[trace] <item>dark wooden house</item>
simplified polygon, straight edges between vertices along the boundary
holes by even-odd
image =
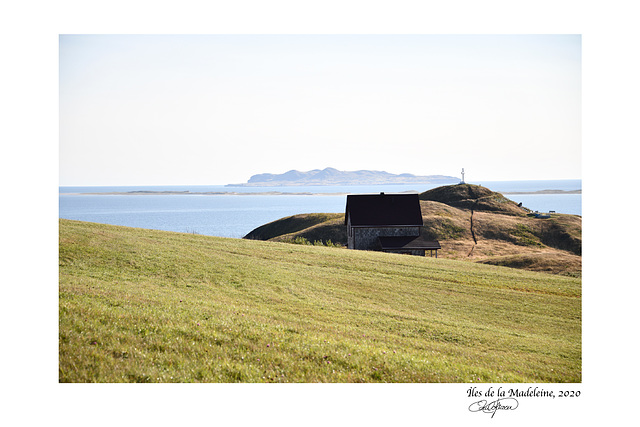
[[[382,194],[356,194],[347,196],[345,219],[345,224],[347,228],[347,245],[348,249],[372,250],[425,256],[427,250],[434,251],[437,258],[437,250],[441,248],[437,241],[427,241],[421,235],[421,230],[423,223],[418,193]]]

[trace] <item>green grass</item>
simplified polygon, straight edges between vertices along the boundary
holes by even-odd
[[[524,224],[517,223],[515,229],[511,230],[511,234],[515,239],[514,243],[525,246],[535,246],[542,247],[543,245],[535,234],[531,228]]]
[[[436,215],[427,219],[426,225],[422,227],[421,234],[427,238],[437,240],[458,239],[462,237],[467,230],[453,223],[451,219],[441,217]]]
[[[59,381],[66,382],[581,382],[581,279],[450,260],[348,250],[339,248],[211,237],[60,220],[59,275]]]

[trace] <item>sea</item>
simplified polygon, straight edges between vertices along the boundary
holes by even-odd
[[[442,184],[389,184],[383,185],[313,186],[259,187],[214,185],[172,186],[141,186],[59,187],[59,218],[141,228],[235,238],[241,238],[257,227],[287,216],[305,213],[341,213],[345,211],[346,195],[366,193],[423,192]],[[504,194],[510,199],[534,211],[582,215],[582,194]],[[492,181],[472,183],[482,185],[495,192],[532,192],[544,190],[561,190],[566,191],[581,190],[581,180],[541,180],[537,181]],[[161,194],[161,192],[188,192],[192,194]],[[154,193],[150,194],[121,194],[141,191]],[[232,194],[194,194],[207,192]],[[286,194],[268,194],[273,192]]]

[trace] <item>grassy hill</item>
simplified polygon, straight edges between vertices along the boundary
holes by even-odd
[[[59,220],[59,381],[64,382],[562,382],[581,382],[581,279],[458,261],[240,239],[232,239]]]
[[[322,240],[324,243],[331,239],[333,242],[346,244],[346,235],[344,231],[335,233],[331,231],[327,228],[327,223],[334,224],[342,224],[344,220],[344,214],[328,213],[313,213],[311,214],[300,214],[283,218],[264,225],[255,229],[244,237],[248,239],[259,240],[270,240],[281,241],[290,239],[296,236],[301,236],[312,242],[316,240]],[[318,225],[322,225],[321,230],[318,230]],[[343,225],[340,230],[345,227]]]
[[[469,184],[457,184],[459,185],[442,186],[427,191],[420,194],[420,200],[440,202],[450,206],[465,209],[480,211],[488,211],[497,212],[502,214],[522,216],[526,214],[527,210],[519,206],[514,202],[499,193],[494,192],[485,187]]]
[[[439,187],[420,194],[420,201],[424,224],[422,234],[431,239],[439,240],[443,249],[438,253],[441,257],[551,273],[581,276],[581,217],[576,215],[552,214],[550,218],[542,219],[533,217],[528,209],[522,207],[500,194],[478,185],[463,184]],[[281,219],[265,225],[249,233],[245,238],[276,241],[291,241],[301,237],[310,242],[316,241],[338,243],[346,246],[347,238],[344,223],[344,214],[303,214]]]

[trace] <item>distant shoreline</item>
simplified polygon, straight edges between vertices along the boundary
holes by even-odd
[[[332,195],[346,195],[346,192],[324,193],[300,192],[281,192],[277,191],[259,192],[202,192],[180,191],[131,191],[129,192],[116,192],[82,193],[61,193],[59,194],[72,195],[194,195],[205,196],[236,195],[240,196],[245,195],[307,195],[313,196]]]
[[[581,194],[583,190],[541,190],[529,192],[517,191],[519,192],[510,192],[506,191],[498,192],[504,195],[527,195],[531,194],[532,195],[539,194],[543,195],[554,194]]]
[[[351,194],[346,192],[281,192],[277,191],[257,192],[202,192],[180,191],[130,191],[128,192],[107,192],[75,193],[59,193],[66,195],[195,195],[206,196],[229,195],[237,196],[250,195],[266,195],[270,196],[277,195],[281,195],[285,196],[290,195],[301,196],[299,195],[320,196],[334,196]],[[573,194],[581,194],[583,190],[553,190],[543,190],[528,192],[523,191],[511,192],[507,191],[497,192],[506,195],[528,195]]]

